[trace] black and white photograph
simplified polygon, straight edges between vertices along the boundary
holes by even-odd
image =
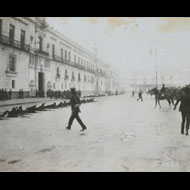
[[[190,172],[190,51],[190,17],[0,17],[0,172]]]

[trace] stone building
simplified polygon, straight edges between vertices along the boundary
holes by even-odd
[[[23,88],[25,96],[29,95],[29,69],[30,47],[30,36],[33,35],[33,30],[32,26],[26,20],[22,18],[8,17],[0,17],[0,89],[4,89],[8,90],[12,89],[12,97],[15,98],[18,96],[18,91]]]
[[[46,92],[49,90],[63,91],[68,90],[72,87],[74,87],[82,92],[82,95],[103,94],[113,92],[117,89],[118,82],[110,83],[111,80],[116,80],[112,67],[105,63],[97,57],[97,55],[90,52],[66,37],[49,26],[45,17],[0,17],[0,89],[12,90],[13,98],[18,98],[18,93],[22,88],[25,97],[35,97],[38,91],[38,96],[46,97]]]

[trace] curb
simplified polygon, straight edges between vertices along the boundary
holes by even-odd
[[[44,102],[55,101],[57,100],[41,100],[39,101],[26,102],[16,103],[8,104],[0,105],[0,109],[2,107],[12,106],[19,105],[30,104]]]

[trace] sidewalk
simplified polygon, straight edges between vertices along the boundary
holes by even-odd
[[[0,101],[0,114],[1,114],[5,111],[12,109],[12,107],[17,106],[23,106],[23,108],[25,108],[29,106],[37,105],[38,104],[45,103],[45,104],[49,102],[50,105],[52,101],[53,102],[59,103],[64,101],[68,102],[70,100],[66,99],[58,99],[42,98],[26,98],[24,99],[14,99],[2,101]],[[81,97],[82,100],[85,97]],[[87,96],[86,98],[88,99]]]
[[[49,102],[50,105],[53,102],[60,103],[62,101],[68,101],[64,99],[58,99],[42,98],[26,98],[24,99],[15,99],[4,101],[0,101],[0,115],[5,112],[5,111],[10,110],[15,106],[15,107],[20,106],[21,106],[25,109],[30,106],[37,105],[41,105],[39,104],[45,103],[45,104]]]
[[[46,102],[51,101],[66,101],[69,99],[56,99],[52,98],[54,99],[46,98],[26,98],[22,99],[14,99],[2,101],[0,101],[0,107],[12,106],[19,105],[34,103]],[[97,98],[98,96],[84,96],[86,97],[81,97],[81,99],[86,98],[86,99],[94,97],[94,98],[96,97]]]
[[[12,106],[16,105],[20,105],[32,103],[37,103],[51,101],[55,101],[55,99],[45,98],[27,98],[23,99],[13,99],[4,101],[0,101],[0,107]]]

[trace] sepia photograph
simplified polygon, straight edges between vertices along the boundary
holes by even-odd
[[[190,17],[0,17],[0,172],[190,172],[190,51]]]

